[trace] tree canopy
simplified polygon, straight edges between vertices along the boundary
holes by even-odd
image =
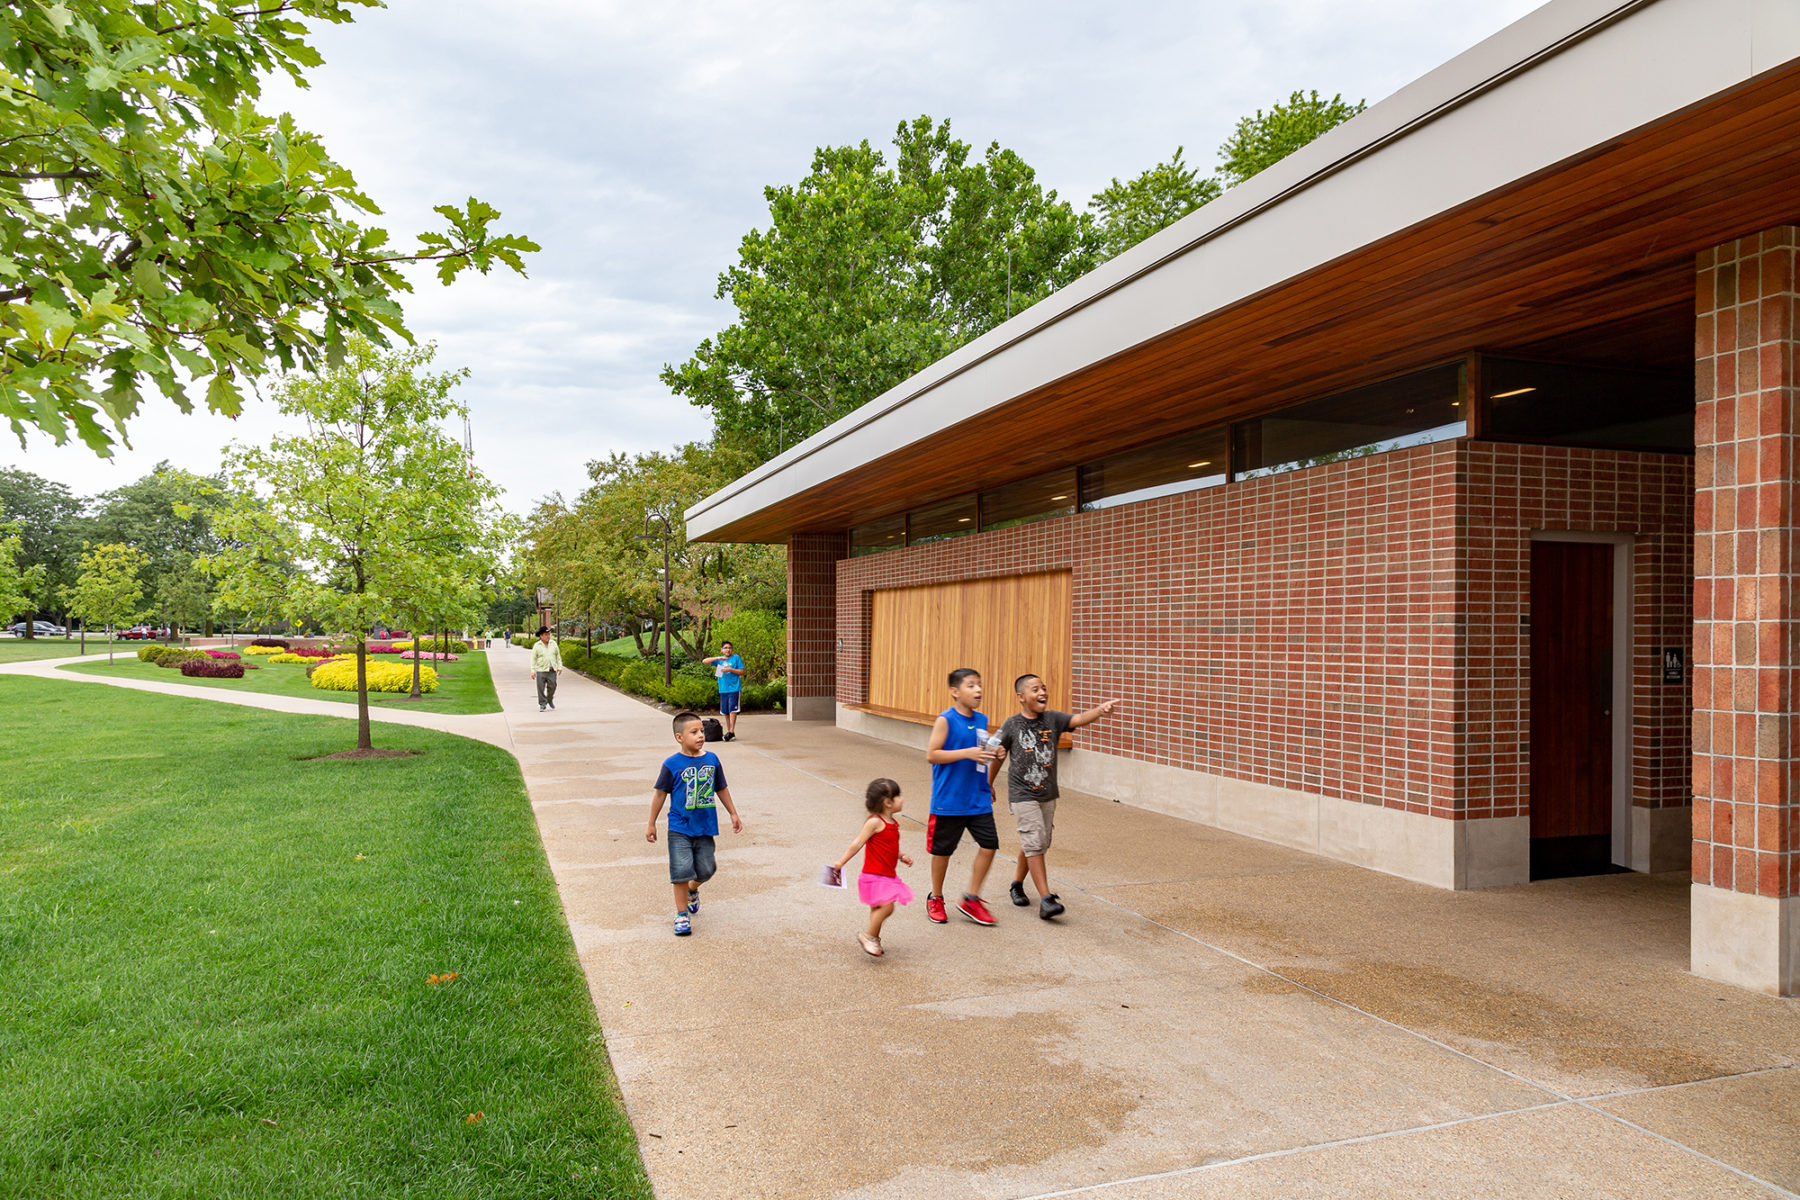
[[[1294,91],[1286,102],[1274,104],[1266,114],[1259,108],[1254,115],[1240,119],[1232,134],[1220,148],[1221,176],[1228,186],[1243,182],[1365,109],[1365,102],[1345,102],[1339,93],[1325,101],[1316,90],[1310,92]]]
[[[70,611],[84,621],[84,625],[122,626],[128,624],[139,614],[143,593],[140,578],[144,564],[141,552],[130,546],[116,543],[103,543],[87,547],[80,563],[80,573],[69,591],[68,602]],[[112,655],[112,644],[109,640],[109,662]]]
[[[701,344],[682,366],[665,366],[661,378],[676,393],[713,412],[720,441],[737,443],[760,462],[847,413],[1091,268],[1097,262],[1092,221],[1036,182],[1035,171],[1016,154],[992,143],[979,158],[942,123],[923,116],[897,127],[892,161],[867,142],[817,149],[810,173],[797,184],[767,187],[770,225],[744,236],[737,263],[720,274],[717,295],[736,306],[737,320]]]
[[[1216,178],[1200,176],[1197,169],[1183,161],[1183,147],[1178,146],[1169,161],[1157,164],[1125,183],[1115,178],[1088,203],[1098,219],[1100,255],[1108,260],[1221,195],[1222,187]]]
[[[256,108],[264,76],[284,74],[304,86],[306,70],[322,61],[308,41],[309,22],[343,23],[380,0],[272,0],[235,7],[220,0],[24,0],[0,6],[0,410],[23,444],[27,429],[39,429],[61,444],[72,432],[106,456],[151,388],[191,412],[190,386],[213,412],[236,415],[248,383],[273,371],[338,363],[353,335],[381,344],[406,334],[398,294],[411,290],[400,266],[430,260],[445,283],[465,269],[523,268],[522,254],[538,248],[526,238],[492,231],[498,211],[476,199],[436,208],[445,225],[400,249],[369,219],[381,211],[316,136]]]

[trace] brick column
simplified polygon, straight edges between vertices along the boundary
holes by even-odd
[[[844,556],[845,538],[841,532],[831,533],[798,533],[791,536],[788,548],[788,626],[787,713],[790,720],[835,720],[836,671],[836,563]]]
[[[1800,429],[1796,405],[1796,227],[1779,227],[1704,251],[1697,264],[1694,712],[1694,820],[1691,953],[1694,972],[1768,993],[1800,994],[1800,777],[1796,769],[1796,720],[1800,707],[1800,614],[1796,610],[1796,434]]]

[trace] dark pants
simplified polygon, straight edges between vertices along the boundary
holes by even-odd
[[[556,671],[536,672],[537,690],[538,700],[541,708],[553,703],[557,685],[558,676]]]

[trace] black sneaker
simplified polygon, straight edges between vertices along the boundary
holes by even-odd
[[[726,733],[723,740],[727,742],[735,741],[735,733]]]
[[[1020,907],[1028,907],[1030,902],[1025,892],[1023,882],[1013,882],[1010,887],[1010,897],[1013,904]]]
[[[1060,903],[1056,894],[1051,894],[1042,898],[1040,905],[1040,918],[1046,921],[1062,914],[1065,910],[1064,906]]]

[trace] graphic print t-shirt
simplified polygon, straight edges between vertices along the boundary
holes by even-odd
[[[1059,796],[1056,751],[1061,735],[1070,729],[1071,714],[1048,710],[1038,717],[1029,719],[1021,714],[1012,715],[1002,725],[999,736],[1008,754],[1009,797],[1012,802],[1056,800]]]
[[[718,692],[736,692],[742,689],[742,677],[723,668],[743,669],[743,661],[739,655],[734,654],[715,663],[715,672]]]
[[[669,795],[668,829],[690,836],[713,836],[717,834],[716,791],[728,787],[720,759],[710,751],[697,756],[676,753],[664,761],[653,789]]]

